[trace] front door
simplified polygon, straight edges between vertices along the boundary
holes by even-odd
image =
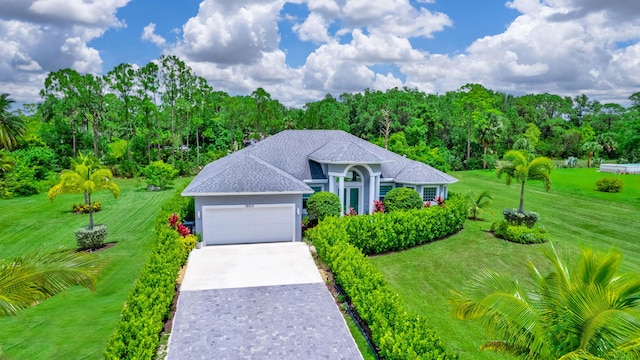
[[[361,213],[359,211],[359,195],[360,189],[357,187],[352,187],[344,189],[344,196],[345,202],[343,205],[343,213],[347,214],[349,212],[349,208],[353,208],[357,213]]]

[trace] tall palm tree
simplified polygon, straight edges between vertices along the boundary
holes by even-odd
[[[9,94],[4,93],[0,95],[0,146],[8,150],[12,150],[17,144],[17,139],[25,133],[27,129],[24,119],[9,112],[9,109],[14,101],[8,98]]]
[[[87,253],[77,252],[65,250],[49,254],[43,254],[36,252],[26,256],[16,258],[10,261],[0,259],[0,316],[12,315],[21,310],[35,305],[57,294],[69,287],[80,285],[93,292],[96,292],[96,277],[102,266],[101,260],[97,257]]]
[[[470,286],[464,292],[452,291],[452,314],[459,319],[482,318],[486,328],[495,339],[483,345],[480,349],[507,352],[530,359],[638,359],[640,355],[640,274],[618,274],[620,255],[614,252],[598,253],[584,248],[577,262],[568,263],[560,259],[552,245],[544,254],[551,264],[551,272],[545,273],[529,263],[531,282],[528,288],[509,275],[486,270],[477,275]]]
[[[60,177],[60,182],[48,190],[48,197],[52,202],[58,195],[65,194],[70,194],[83,193],[85,198],[85,203],[89,204],[89,230],[92,230],[94,226],[93,217],[93,209],[91,202],[91,193],[103,190],[109,190],[116,199],[119,195],[121,189],[113,181],[113,175],[109,169],[102,167],[98,159],[91,155],[86,155],[80,154],[76,159],[71,159],[71,169],[66,169],[61,172]]]
[[[506,184],[510,185],[513,179],[521,184],[519,212],[524,213],[524,187],[527,180],[539,180],[543,182],[547,192],[550,188],[551,184],[550,174],[553,167],[552,161],[546,157],[538,157],[528,161],[525,155],[521,152],[517,150],[509,150],[503,157],[504,162],[498,166],[497,175],[500,179],[506,173]]]

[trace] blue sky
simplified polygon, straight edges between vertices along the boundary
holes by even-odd
[[[549,92],[572,97],[583,93],[602,102],[625,103],[628,96],[640,90],[640,3],[623,0],[515,0],[511,1],[433,0],[202,0],[169,1],[132,0],[4,0],[0,14],[0,92],[6,92],[19,102],[36,102],[45,77],[49,72],[68,67],[83,73],[104,74],[123,61],[141,66],[163,54],[176,54],[216,89],[234,94],[248,94],[260,86],[287,105],[296,107],[321,98],[328,93],[359,92],[367,88],[377,90],[406,86],[434,94],[455,90],[467,83],[480,83],[491,89],[516,94]]]

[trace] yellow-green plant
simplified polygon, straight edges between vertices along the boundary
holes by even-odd
[[[503,157],[503,161],[497,169],[497,175],[500,179],[506,173],[506,184],[509,185],[514,180],[521,184],[520,201],[518,212],[524,213],[524,189],[525,183],[529,180],[539,180],[543,182],[546,192],[551,188],[551,179],[550,175],[553,168],[553,163],[548,157],[538,157],[528,161],[525,155],[521,152],[517,150],[509,150]]]
[[[113,175],[109,169],[102,167],[98,159],[91,155],[85,155],[81,154],[75,159],[71,159],[71,169],[65,169],[60,174],[60,182],[49,189],[48,194],[49,201],[53,201],[58,195],[65,194],[73,194],[80,193],[84,194],[86,204],[91,204],[91,197],[92,193],[104,190],[109,190],[116,199],[120,193],[120,188],[113,181]],[[93,217],[93,208],[89,205],[89,225],[88,229],[92,230],[94,226]]]

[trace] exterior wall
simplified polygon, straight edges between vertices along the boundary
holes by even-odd
[[[445,199],[448,197],[448,186],[445,184],[426,184],[421,185],[409,184],[396,183],[396,187],[407,187],[414,188],[419,194],[422,199],[423,195],[423,189],[428,188],[436,188],[436,197],[439,196]],[[432,205],[436,203],[432,201]]]
[[[202,234],[202,207],[214,205],[240,205],[263,204],[276,204],[285,203],[294,204],[296,209],[295,230],[296,230],[295,241],[301,241],[302,235],[301,224],[302,202],[302,195],[290,194],[284,195],[238,195],[216,196],[195,196],[195,223],[196,227],[195,231]],[[247,226],[250,226],[250,219],[247,219]]]

